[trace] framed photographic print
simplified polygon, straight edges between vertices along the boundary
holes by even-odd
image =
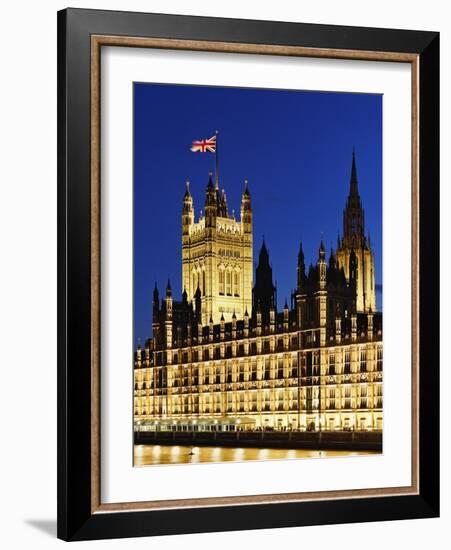
[[[439,190],[439,34],[428,32],[70,9],[58,13],[59,343],[58,398],[58,537],[73,540],[431,517],[439,514],[438,212]]]

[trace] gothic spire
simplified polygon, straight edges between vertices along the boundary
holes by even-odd
[[[246,178],[244,181],[245,187],[243,192],[243,196],[250,196],[250,195],[248,187],[248,181]]]
[[[184,225],[189,225],[193,220],[193,199],[190,190],[189,186],[190,184],[189,180],[186,180],[185,185],[185,192],[183,198],[183,204],[182,213],[183,217],[182,219]]]
[[[329,260],[329,268],[334,269],[335,269],[336,265],[336,261],[335,254],[333,248],[331,248]]]
[[[322,237],[321,240],[319,250],[319,259],[324,260],[325,258],[325,249]]]
[[[263,322],[269,321],[269,314],[270,308],[275,307],[276,303],[276,287],[273,283],[272,276],[272,269],[269,260],[269,254],[264,239],[260,251],[258,265],[256,269],[255,284],[253,291],[253,314],[259,309],[263,318]]]
[[[206,188],[205,205],[205,211],[206,225],[209,227],[214,226],[215,223],[214,218],[218,215],[218,211],[219,203],[218,205],[219,197],[219,193],[215,189],[213,182],[213,175],[211,171],[209,174],[209,180]]]
[[[358,183],[356,166],[355,155],[355,151],[353,148],[352,161],[352,165],[350,181],[350,189],[349,196],[359,196],[358,189]]]
[[[302,246],[302,242],[300,242],[300,245],[298,255],[298,265],[303,265],[305,261],[304,256],[303,248]]]
[[[297,283],[298,289],[301,289],[304,285],[306,276],[305,275],[305,259],[302,245],[301,241],[298,254],[297,277]]]
[[[356,167],[355,152],[353,151],[349,193],[343,215],[343,241],[342,246],[350,248],[352,246],[359,248],[364,244],[364,212],[358,190],[357,172]]]
[[[211,191],[215,191],[215,186],[214,188],[213,180],[212,176],[213,176],[212,172],[209,172],[209,180],[207,186],[207,192]]]
[[[154,320],[158,320],[157,319],[158,316],[160,303],[159,298],[159,294],[157,286],[157,285],[156,281],[155,284],[153,292],[153,312]]]
[[[189,198],[191,197],[190,188],[190,184],[189,180],[186,180],[185,185],[185,191],[184,198]]]
[[[251,211],[251,197],[249,191],[248,185],[248,181],[246,178],[244,181],[245,185],[244,190],[242,194],[241,208],[242,212],[245,211]]]
[[[264,237],[263,236],[263,240],[261,248],[259,254],[259,265],[264,266],[269,265],[269,254],[266,245]]]

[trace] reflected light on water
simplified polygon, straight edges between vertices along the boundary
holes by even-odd
[[[222,447],[213,447],[211,457],[212,461],[217,462],[223,461],[222,460]]]
[[[233,460],[236,461],[240,461],[245,460],[245,453],[243,448],[235,448],[234,451],[234,455]]]
[[[269,457],[269,449],[258,449],[258,454],[257,459],[260,460],[267,460]]]
[[[252,460],[260,460],[312,458],[345,457],[369,455],[375,455],[380,453],[361,451],[357,452],[292,449],[251,448],[235,447],[213,447],[207,446],[197,447],[174,445],[135,445],[134,450],[134,465],[139,466],[171,464],[180,464],[222,462],[238,462]]]

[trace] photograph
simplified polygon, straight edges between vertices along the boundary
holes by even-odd
[[[131,435],[134,467],[142,466],[339,457],[347,458],[383,453],[383,188],[383,94],[170,84],[154,82],[133,82],[133,345],[129,367],[133,372]]]
[[[398,540],[426,541],[424,517],[430,522],[440,514],[440,164],[440,31],[429,12],[386,9],[369,17],[330,3],[329,9],[312,5],[301,13],[237,11],[235,15],[199,6],[193,11],[145,13],[139,10],[64,8],[57,15],[57,238],[57,537],[66,541],[160,537],[197,534],[210,546],[215,535],[227,548],[238,534],[248,532],[250,543],[271,547],[289,530],[298,542],[301,527],[310,544],[317,543],[319,530],[332,533],[330,541],[350,541],[332,527],[377,546]],[[12,427],[29,425],[29,406]],[[29,250],[41,258],[41,247],[24,245],[14,250]],[[13,62],[33,78],[34,65]],[[50,135],[56,126],[47,122],[38,126]],[[26,435],[43,437],[49,430],[39,430]],[[11,293],[17,315],[17,293]]]

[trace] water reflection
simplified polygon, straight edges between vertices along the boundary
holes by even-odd
[[[141,466],[163,464],[178,464],[258,460],[314,458],[369,455],[378,453],[366,451],[350,452],[350,451],[290,449],[256,448],[206,446],[198,447],[175,445],[134,445],[134,466]]]

